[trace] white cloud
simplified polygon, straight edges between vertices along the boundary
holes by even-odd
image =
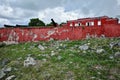
[[[51,18],[53,18],[56,22],[61,23],[62,22],[66,22],[68,20],[72,20],[84,17],[89,16],[94,16],[94,14],[93,13],[87,14],[81,13],[83,12],[79,10],[75,10],[66,12],[65,9],[66,8],[61,7],[57,7],[55,8],[48,8],[44,10],[40,11],[39,10],[38,16],[40,19],[47,23],[49,23]]]
[[[120,14],[120,0],[87,0],[54,0],[0,0],[0,18],[1,18],[3,23],[0,23],[0,25],[3,25],[4,22],[8,23],[8,21],[12,24],[25,24],[26,21],[26,25],[27,24],[30,18],[36,18],[38,17],[46,23],[47,23],[51,22],[51,18],[53,18],[56,22],[60,23],[61,22],[66,22],[68,20],[80,18],[87,17],[102,16],[107,15],[105,16],[115,17]]]
[[[22,9],[18,8],[13,8],[9,6],[1,5],[0,6],[0,10],[3,12],[0,13],[0,17],[10,18],[14,19],[15,18],[16,19],[24,16],[24,11]]]
[[[11,22],[9,20],[0,18],[0,27],[3,27],[4,24],[11,24]]]
[[[117,0],[117,1],[120,6],[120,0]]]

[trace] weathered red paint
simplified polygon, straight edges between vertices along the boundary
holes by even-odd
[[[114,18],[110,18],[105,16],[101,17],[89,18],[86,18],[75,20],[68,21],[66,25],[65,23],[63,27],[59,27],[45,28],[46,27],[42,28],[30,28],[32,27],[26,28],[19,28],[21,27],[15,28],[1,28],[0,31],[0,42],[5,41],[13,41],[20,42],[33,41],[48,40],[52,38],[58,40],[63,40],[67,39],[72,40],[76,40],[85,39],[88,35],[92,37],[100,37],[101,35],[105,35],[107,37],[120,37],[120,24],[118,23],[118,19]],[[72,26],[69,25],[72,24]],[[100,20],[100,24],[99,22]]]

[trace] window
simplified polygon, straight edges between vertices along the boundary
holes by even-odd
[[[93,26],[94,26],[94,22],[90,22],[90,25]]]
[[[70,22],[70,26],[73,26],[72,22],[71,24]]]
[[[80,25],[77,23],[75,23],[76,28],[78,26]]]
[[[89,26],[89,22],[86,22],[86,26]]]
[[[87,21],[86,26],[94,26],[94,22],[88,22]]]
[[[98,26],[101,26],[101,21],[98,21]]]
[[[82,24],[80,23],[78,23],[78,26],[82,26]]]

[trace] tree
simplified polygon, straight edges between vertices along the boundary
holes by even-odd
[[[38,19],[40,18],[34,18],[30,19],[30,21],[28,25],[31,26],[45,26],[45,23],[42,21]]]

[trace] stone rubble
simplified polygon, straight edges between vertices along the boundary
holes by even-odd
[[[49,41],[54,41],[54,38],[50,38]]]
[[[14,41],[3,41],[3,43],[5,43],[7,45],[18,44],[18,42]]]
[[[9,64],[10,60],[6,58],[2,60],[2,64],[3,68],[8,62]]]
[[[6,74],[5,74],[3,70],[0,70],[0,78],[1,80],[4,76],[5,77]]]
[[[12,70],[12,68],[10,67],[6,68],[5,66],[3,69],[4,72],[11,72]]]
[[[37,62],[33,59],[35,58],[33,58],[29,56],[28,56],[26,60],[24,60],[24,67],[27,67],[32,65],[33,67],[36,63]]]
[[[93,51],[94,53],[96,52],[98,54],[104,53],[108,51],[104,49],[104,46],[105,45],[102,45],[103,47],[99,47],[99,45],[92,46],[92,43],[88,42],[90,43],[86,42],[88,43],[81,45],[78,44],[71,47],[70,45],[70,48],[68,50],[72,51],[74,50],[78,50],[80,54],[81,53],[85,53],[88,54],[88,53]],[[51,51],[50,54],[45,54],[47,53],[43,54],[45,53],[38,54],[38,56],[41,56],[45,58],[41,59],[42,62],[46,62],[49,61],[49,58],[46,57],[48,57],[52,58],[52,56],[56,57],[57,60],[61,60],[63,57],[57,54],[57,50],[59,53],[59,51],[64,49],[65,47],[66,49],[66,45],[61,43],[58,41],[55,43],[51,43],[53,44],[51,48],[50,46],[51,49],[50,49]],[[27,67],[32,65],[32,66],[36,65],[36,61],[33,57],[32,58],[30,54],[25,61],[24,59],[24,67]],[[10,67],[6,68],[5,68],[1,70],[0,71],[0,79],[1,79],[8,74],[5,73],[7,72],[11,72],[12,68]],[[109,44],[108,43],[107,47],[110,47],[111,49],[115,47],[116,47],[116,45],[120,47],[120,42],[116,43],[117,42],[113,42]],[[120,52],[116,52],[116,53],[109,56],[110,59],[120,58]],[[35,46],[40,49],[42,51],[46,49],[47,49],[44,45],[44,44],[40,45]],[[8,62],[10,60],[4,59],[2,62],[2,66],[5,66]],[[4,80],[11,80],[17,76],[14,75],[12,75],[8,77]],[[69,77],[75,75],[71,72],[69,72],[67,73],[68,79]],[[103,68],[100,66],[95,66],[95,69],[100,70]],[[70,57],[74,57],[75,54],[70,53],[69,55]],[[17,58],[18,61],[21,61],[22,59],[22,57]],[[75,63],[71,61],[69,63],[70,65]],[[74,80],[74,78],[72,77],[68,80]],[[35,47],[34,46],[30,46],[31,49]],[[100,75],[101,75],[101,72],[96,73]],[[94,79],[96,77],[92,76],[94,77],[90,77]],[[51,50],[53,48],[55,50]],[[106,44],[105,46],[106,48]]]
[[[118,42],[118,46],[120,47],[120,42]]]
[[[13,78],[17,77],[14,75],[12,75],[8,77],[4,80],[13,80]]]
[[[102,38],[106,38],[104,34],[103,34],[99,37]]]
[[[98,49],[97,48],[96,53],[101,54],[99,53],[104,53],[106,51],[103,49]]]
[[[111,55],[111,56],[108,57],[111,59],[115,58]]]
[[[120,58],[120,52],[116,52],[114,55],[115,58]]]
[[[38,48],[43,51],[44,50],[46,49],[41,45],[38,45]]]
[[[0,80],[6,76],[8,72],[11,72],[12,70],[12,68],[10,67],[7,68],[5,67],[1,69],[0,72]]]
[[[112,42],[109,44],[111,49],[116,46],[119,47],[120,47],[120,42]]]
[[[60,60],[62,59],[62,56],[58,56],[57,59]]]
[[[56,53],[53,51],[51,51],[51,56],[54,56]]]
[[[88,50],[89,48],[90,47],[86,44],[79,46],[79,49],[82,50]]]

